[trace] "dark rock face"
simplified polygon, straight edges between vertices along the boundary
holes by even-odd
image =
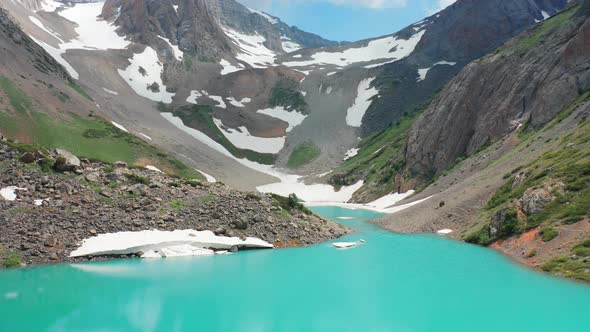
[[[587,62],[590,57],[590,20],[575,14],[575,9],[571,8],[560,15],[569,15],[562,23],[546,32],[538,27],[511,41],[494,54],[470,64],[454,79],[443,90],[413,127],[408,138],[406,157],[410,171],[421,175],[438,172],[452,166],[459,157],[471,155],[483,146],[500,138],[522,125],[526,125],[527,129],[540,127],[547,123],[558,113],[573,103],[580,94],[590,88],[590,69]]]
[[[413,54],[407,58],[374,70],[377,77],[375,83],[381,92],[381,97],[373,102],[363,122],[363,134],[368,135],[385,128],[399,119],[407,112],[412,112],[437,92],[469,63],[496,49],[506,41],[543,19],[542,11],[551,15],[556,13],[566,5],[567,0],[488,0],[484,1],[474,0],[460,0],[440,13],[426,19],[415,27],[425,24],[425,33]],[[418,81],[417,69],[431,68],[425,80]],[[456,62],[454,66],[442,65],[432,66],[439,61]],[[414,34],[414,25],[400,32],[400,34]]]
[[[268,19],[257,13],[252,12],[248,9],[234,0],[106,0],[102,14],[106,19],[113,20],[120,28],[121,33],[132,36],[134,40],[146,45],[155,46],[160,50],[166,50],[169,46],[157,36],[162,36],[167,38],[182,50],[209,59],[220,59],[223,54],[234,51],[235,46],[223,32],[221,25],[249,34],[258,33],[266,38],[266,46],[278,53],[283,53],[281,41],[281,36],[285,36],[305,47],[318,47],[335,45],[339,43],[326,40],[316,35],[302,31],[295,27],[291,27],[277,19],[275,23],[271,23]]]

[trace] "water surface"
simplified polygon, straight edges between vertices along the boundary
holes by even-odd
[[[523,331],[590,331],[590,287],[526,270],[491,250],[445,240],[436,236],[404,236],[383,232],[365,221],[378,215],[372,212],[331,207],[313,208],[323,215],[358,229],[359,233],[347,236],[342,241],[367,240],[362,246],[346,250],[336,250],[328,243],[306,248],[245,252],[228,256],[149,260],[131,260],[72,265],[59,265],[0,272],[0,332],[59,331],[93,332],[218,331],[262,332],[267,331],[339,331],[434,331],[438,332]],[[340,216],[355,217],[349,220],[336,219]]]

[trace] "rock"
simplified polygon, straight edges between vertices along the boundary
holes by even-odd
[[[29,164],[35,162],[36,158],[34,154],[30,152],[26,152],[20,157],[20,161],[25,162],[23,163]]]
[[[59,171],[65,172],[66,171],[73,171],[81,166],[80,160],[74,155],[68,151],[61,149],[56,149],[55,151],[58,157],[54,165],[54,168]]]
[[[113,196],[111,191],[109,190],[110,189],[104,188],[100,190],[99,195],[101,195],[101,196],[109,198]]]
[[[220,236],[220,235],[224,235],[226,234],[226,230],[222,227],[219,227],[214,230],[214,234]]]
[[[520,201],[522,209],[525,214],[529,216],[538,213],[544,209],[547,204],[553,200],[553,196],[551,194],[548,190],[544,188],[540,189],[535,189],[531,188],[525,192],[523,196]]]
[[[126,162],[122,161],[117,161],[113,163],[113,166],[116,168],[128,168],[128,164]]]
[[[233,253],[240,251],[239,250],[239,248],[238,247],[234,245],[235,246],[233,246],[228,250]]]
[[[90,182],[96,183],[100,181],[100,174],[97,172],[91,172],[85,176],[85,179]]]
[[[237,229],[242,230],[243,230],[247,229],[248,225],[248,222],[246,217],[242,216],[242,217],[236,219],[233,223]]]
[[[142,184],[135,184],[127,188],[128,192],[135,195],[141,196],[145,196],[147,192],[148,187],[146,185]]]

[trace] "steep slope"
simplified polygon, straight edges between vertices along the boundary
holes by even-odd
[[[380,221],[380,225],[397,232],[451,232],[449,236],[498,249],[521,262],[554,274],[589,281],[588,240],[590,236],[590,195],[588,191],[590,154],[589,138],[590,90],[588,69],[590,25],[590,1],[583,1],[582,5],[573,3],[563,12],[512,40],[492,54],[467,66],[441,93],[411,129],[404,157],[413,156],[418,139],[427,146],[431,159],[402,159],[409,168],[406,174],[425,178],[429,173],[438,175],[432,184],[403,204],[413,201],[417,204]],[[453,158],[467,155],[465,160],[445,159],[448,152],[469,146],[468,142],[473,142],[475,151],[463,150]],[[502,74],[502,79],[496,78],[495,73]]]

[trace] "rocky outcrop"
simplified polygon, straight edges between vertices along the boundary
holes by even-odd
[[[554,15],[566,6],[567,0],[491,0],[485,1],[463,0],[455,3],[443,11],[405,29],[400,34],[413,34],[416,27],[425,29],[424,35],[413,53],[406,59],[373,70],[377,76],[375,84],[381,92],[381,98],[375,100],[368,111],[363,124],[363,133],[367,135],[383,129],[402,118],[405,113],[412,113],[440,90],[470,62],[494,50],[511,38],[544,19],[543,13]],[[424,79],[419,79],[418,69],[429,69]],[[437,65],[441,60],[456,65]]]
[[[485,145],[495,141],[524,124],[528,130],[538,128],[549,122],[556,114],[574,102],[581,92],[590,90],[590,70],[587,65],[590,54],[590,20],[576,12],[577,7],[572,5],[569,9],[511,41],[494,53],[469,65],[445,87],[419,120],[414,125],[409,135],[405,156],[410,170],[415,174],[424,175],[440,172],[454,164],[458,158],[472,155]]]
[[[169,231],[179,230],[214,231],[216,235],[241,238],[256,237],[280,247],[299,245],[303,246],[336,238],[346,234],[349,230],[338,224],[319,217],[304,209],[292,208],[280,205],[271,195],[235,191],[222,184],[208,184],[193,180],[174,178],[154,171],[128,168],[124,165],[110,165],[81,160],[78,173],[67,171],[62,174],[42,171],[46,158],[34,160],[40,167],[26,166],[20,159],[21,153],[0,140],[0,189],[15,185],[15,200],[5,200],[0,195],[0,221],[10,221],[0,223],[0,246],[21,256],[26,264],[47,263],[76,260],[69,257],[82,240],[102,234],[127,231],[136,232],[152,230]]]

